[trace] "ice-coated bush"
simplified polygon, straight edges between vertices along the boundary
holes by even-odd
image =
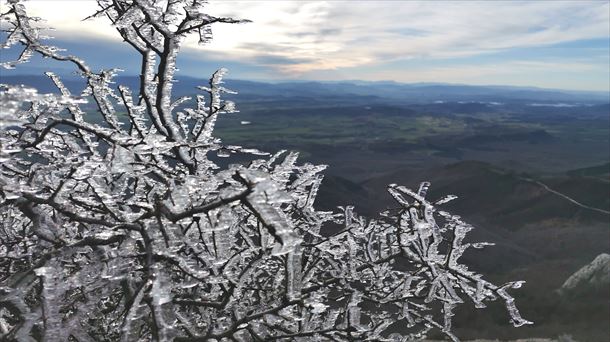
[[[455,341],[451,324],[455,307],[469,301],[481,309],[489,300],[504,300],[514,326],[531,323],[521,317],[508,290],[522,285],[519,281],[496,286],[458,262],[465,249],[485,247],[485,243],[464,243],[464,237],[473,227],[436,207],[456,197],[451,196],[433,201],[425,197],[430,184],[424,181],[416,191],[395,184],[387,187],[397,206],[373,218],[360,217],[351,207],[341,207],[335,212],[320,212],[313,206],[325,166],[297,163],[297,153],[281,151],[272,155],[254,149],[226,145],[213,134],[216,120],[237,111],[233,102],[223,100],[222,94],[232,92],[223,86],[224,68],[217,71],[195,97],[175,98],[172,93],[177,56],[185,36],[196,33],[204,43],[211,38],[211,23],[237,23],[241,20],[213,17],[202,12],[204,0],[98,0],[99,10],[94,16],[107,17],[126,43],[142,58],[139,89],[132,89],[112,82],[119,69],[94,71],[84,61],[45,43],[42,31],[19,0],[3,4],[2,25],[9,32],[3,47],[24,50],[17,61],[2,62],[9,69],[37,54],[74,65],[83,83],[82,91],[72,94],[57,74],[47,73],[58,89],[55,94],[42,94],[24,86],[2,85],[0,89],[0,339],[19,341],[289,341],[403,341],[421,339],[432,329],[438,329]]]

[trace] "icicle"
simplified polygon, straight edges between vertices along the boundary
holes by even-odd
[[[361,310],[359,306],[362,299],[362,295],[359,291],[354,291],[351,295],[350,301],[348,305],[349,325],[353,327],[357,330],[361,330]]]
[[[252,192],[246,198],[249,204],[261,220],[264,225],[275,238],[277,243],[273,250],[273,254],[278,255],[288,253],[301,243],[301,239],[295,231],[293,226],[290,220],[282,211],[277,208],[280,204],[291,201],[291,197],[279,190],[278,186],[264,173],[244,170],[240,173],[245,180],[253,186]]]
[[[430,186],[430,183],[428,182],[422,182],[420,185],[418,192],[417,192],[420,197],[425,198],[428,190]]]
[[[294,300],[300,298],[300,294],[302,285],[301,274],[301,256],[302,250],[298,244],[294,249],[294,250],[286,254],[286,269],[287,287],[286,291],[288,300]]]

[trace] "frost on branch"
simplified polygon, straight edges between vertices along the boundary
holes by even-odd
[[[405,341],[423,338],[430,329],[437,329],[455,341],[451,323],[455,307],[468,301],[481,309],[489,300],[504,300],[514,326],[530,323],[519,315],[509,291],[522,285],[521,281],[494,286],[458,261],[467,248],[482,248],[485,244],[463,242],[471,226],[435,207],[456,198],[451,196],[431,202],[425,197],[430,183],[423,183],[416,191],[393,184],[387,189],[398,205],[371,220],[358,216],[352,207],[342,207],[337,213],[316,211],[314,203],[325,166],[297,163],[298,154],[281,151],[271,156],[258,150],[226,145],[213,134],[217,118],[235,112],[235,105],[221,97],[230,91],[221,84],[225,69],[218,70],[195,97],[172,98],[176,55],[185,36],[192,32],[207,41],[211,22],[240,22],[230,18],[215,18],[202,13],[203,1],[100,0],[98,16],[108,17],[120,35],[143,59],[139,90],[112,83],[118,69],[95,72],[77,57],[61,54],[61,49],[41,44],[42,37],[20,1],[11,1],[2,17],[9,31],[6,47],[23,47],[25,57],[35,53],[74,65],[85,82],[81,92],[71,93],[56,74],[46,73],[57,87],[57,93],[43,95],[30,88],[2,85],[0,91],[2,122],[0,129],[0,339],[24,341],[131,341],[140,340],[213,341],[332,340]],[[238,154],[248,156],[251,162],[219,167],[215,161]],[[331,235],[320,233],[326,225],[341,226]],[[95,104],[97,110],[89,113],[81,107],[84,101]]]

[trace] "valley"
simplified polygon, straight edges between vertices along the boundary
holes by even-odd
[[[369,217],[395,205],[386,190],[387,184],[396,183],[415,189],[421,181],[431,181],[430,199],[453,193],[459,197],[443,207],[477,227],[469,235],[469,240],[493,242],[497,245],[464,255],[464,261],[496,283],[520,278],[527,282],[516,294],[517,303],[525,317],[537,324],[517,329],[511,328],[503,308],[496,304],[484,311],[469,309],[456,313],[455,329],[464,339],[556,338],[566,333],[579,341],[603,341],[609,336],[610,293],[592,287],[561,294],[557,291],[569,276],[601,254],[610,252],[610,127],[610,101],[608,95],[505,87],[478,87],[425,84],[405,85],[390,83],[296,83],[274,84],[228,80],[226,86],[241,93],[228,96],[237,103],[240,113],[225,115],[218,120],[216,134],[225,144],[251,147],[272,153],[285,149],[299,151],[301,162],[329,165],[316,201],[318,209],[333,210],[340,205],[353,205],[358,213]],[[43,92],[56,92],[46,78],[38,76],[3,77],[3,82],[35,86]],[[194,95],[193,88],[207,81],[187,78],[176,84],[176,95]],[[137,77],[123,77],[118,82],[137,90]],[[231,158],[217,158],[219,164],[247,160],[236,154]],[[68,88],[78,89],[78,79],[66,79]],[[95,120],[96,112],[89,112],[90,119]]]
[[[444,102],[444,103],[342,106],[315,106],[315,99],[295,99],[292,108],[268,100],[263,110],[260,103],[243,103],[239,114],[225,117],[218,125],[218,134],[226,143],[257,147],[272,152],[285,148],[301,151],[301,161],[329,165],[317,201],[319,208],[331,210],[338,205],[354,205],[359,213],[369,216],[396,205],[385,189],[388,183],[396,183],[416,188],[421,181],[431,181],[430,198],[438,198],[449,193],[459,197],[443,208],[461,216],[477,228],[470,233],[471,241],[489,241],[497,245],[463,256],[468,264],[497,280],[524,279],[526,284],[517,295],[517,300],[524,315],[537,323],[530,327],[515,330],[506,322],[504,309],[495,306],[485,311],[463,312],[455,322],[460,335],[466,338],[494,338],[507,339],[541,337],[556,338],[566,333],[579,341],[601,341],[610,335],[607,318],[610,314],[607,291],[586,289],[576,293],[560,295],[557,291],[571,274],[600,254],[610,252],[610,163],[610,112],[607,104],[564,106],[533,106],[518,100],[499,104]],[[583,206],[576,205],[565,197],[573,199]]]

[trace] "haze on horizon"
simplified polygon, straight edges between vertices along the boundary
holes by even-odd
[[[209,12],[213,15],[250,19],[251,23],[235,25],[219,24],[213,26],[214,40],[205,46],[198,46],[194,37],[186,43],[180,62],[181,73],[195,77],[205,77],[218,67],[228,67],[232,78],[269,81],[296,80],[340,81],[347,80],[456,83],[478,85],[507,85],[579,90],[610,91],[610,1],[432,1],[210,1]],[[26,3],[30,13],[46,19],[48,26],[55,28],[50,34],[56,38],[53,43],[86,60],[96,68],[122,67],[133,74],[138,61],[104,18],[85,21],[81,20],[96,11],[94,0],[33,0]],[[25,67],[42,66],[38,58]],[[19,68],[10,74],[19,73]]]

